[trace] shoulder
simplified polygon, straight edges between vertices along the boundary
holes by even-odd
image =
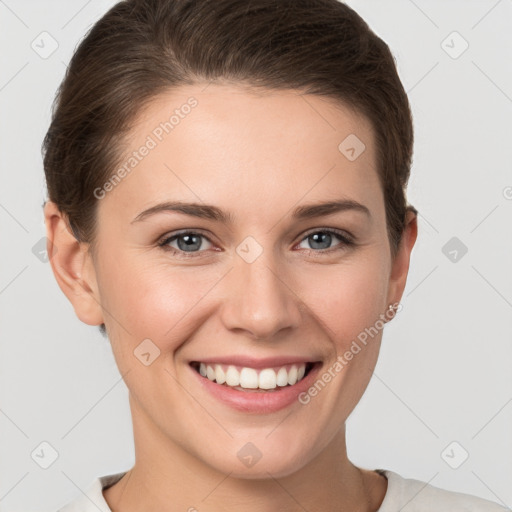
[[[106,488],[117,482],[127,472],[121,472],[114,474],[108,475],[96,478],[88,487],[84,493],[62,507],[56,512],[112,512],[104,498],[102,491]]]
[[[506,512],[511,510],[498,504],[472,495],[445,490],[421,481],[402,477],[393,471],[380,469],[375,470],[388,478],[388,489],[378,512],[395,512],[399,510],[404,512]]]

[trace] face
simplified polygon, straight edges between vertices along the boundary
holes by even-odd
[[[97,306],[108,330],[115,359],[129,389],[136,432],[158,440],[161,447],[174,446],[220,471],[247,478],[289,475],[312,460],[333,442],[368,384],[378,356],[384,315],[389,304],[399,301],[404,285],[410,247],[392,261],[386,227],[384,199],[377,174],[373,131],[368,121],[348,108],[325,98],[288,91],[254,92],[237,85],[198,85],[179,88],[158,97],[142,112],[129,135],[127,149],[118,168],[126,164],[122,179],[98,192],[98,251],[88,264]],[[215,379],[236,379],[239,372],[227,371],[230,365],[241,371],[243,386],[263,385],[262,368],[272,387],[281,382],[276,391],[242,390],[211,381],[199,373],[195,363],[210,362],[209,374],[221,365]],[[287,379],[294,380],[293,363],[300,374],[304,362],[307,373],[296,384],[283,386]],[[363,341],[365,330],[377,325],[377,333]],[[245,462],[259,454],[262,458],[254,465]],[[339,206],[312,208],[328,202]],[[154,209],[165,202],[170,208]],[[196,205],[176,208],[176,203]]]

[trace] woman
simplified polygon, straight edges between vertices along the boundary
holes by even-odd
[[[109,339],[119,369],[129,390],[137,462],[129,471],[96,479],[86,496],[64,507],[63,511],[208,510],[339,510],[388,512],[398,510],[505,510],[498,505],[472,496],[445,491],[387,470],[358,469],[347,457],[344,424],[367,387],[377,360],[384,325],[399,311],[417,231],[416,210],[406,202],[405,191],[411,166],[413,131],[408,101],[389,49],[348,6],[333,0],[257,0],[127,0],[116,5],[94,25],[71,59],[44,144],[44,161],[49,197],[45,210],[50,261],[57,281],[83,323],[99,326]]]

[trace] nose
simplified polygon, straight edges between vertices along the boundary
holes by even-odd
[[[235,258],[235,266],[228,275],[224,284],[226,291],[224,295],[225,299],[222,307],[221,318],[224,325],[228,330],[243,331],[254,339],[272,339],[280,335],[280,331],[287,329],[291,332],[300,325],[301,317],[301,301],[297,290],[293,290],[293,283],[287,282],[285,273],[277,271],[271,257],[267,257],[266,250],[254,261],[249,263],[240,258]]]

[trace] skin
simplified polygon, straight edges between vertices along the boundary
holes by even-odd
[[[376,472],[356,467],[346,456],[345,422],[367,387],[379,355],[382,329],[308,405],[297,403],[271,414],[242,413],[220,403],[200,387],[187,361],[222,355],[241,354],[257,357],[286,354],[305,356],[329,368],[358,335],[402,297],[417,231],[416,217],[409,212],[399,251],[393,260],[387,235],[383,193],[377,177],[373,129],[364,117],[343,105],[319,96],[298,94],[297,90],[256,92],[239,84],[192,84],[161,94],[140,113],[129,135],[128,153],[140,147],[158,124],[193,96],[199,104],[149,153],[125,179],[98,202],[97,252],[92,255],[72,237],[65,218],[51,201],[44,206],[48,237],[56,248],[50,254],[53,272],[80,320],[90,325],[106,324],[115,358],[129,390],[136,456],[135,466],[116,484],[103,493],[113,511],[232,510],[236,507],[245,512],[323,510],[377,511],[385,495],[388,481]],[[146,208],[170,199],[214,205],[235,217],[232,226],[175,212],[163,212],[132,224],[133,219]],[[302,221],[290,218],[296,206],[348,197],[368,207],[371,218],[353,209]],[[157,247],[163,237],[185,229],[198,230],[206,237],[190,259]],[[324,228],[340,229],[353,235],[356,246],[347,246],[335,236],[318,249],[308,236]],[[159,347],[161,355],[146,367],[133,355],[135,348],[147,337]],[[367,147],[355,161],[349,161],[337,147],[350,134],[355,134]],[[236,248],[248,235],[254,238],[264,251],[250,264],[236,253]],[[249,441],[263,454],[252,468],[241,463],[236,453]],[[177,239],[169,245],[179,250]]]

